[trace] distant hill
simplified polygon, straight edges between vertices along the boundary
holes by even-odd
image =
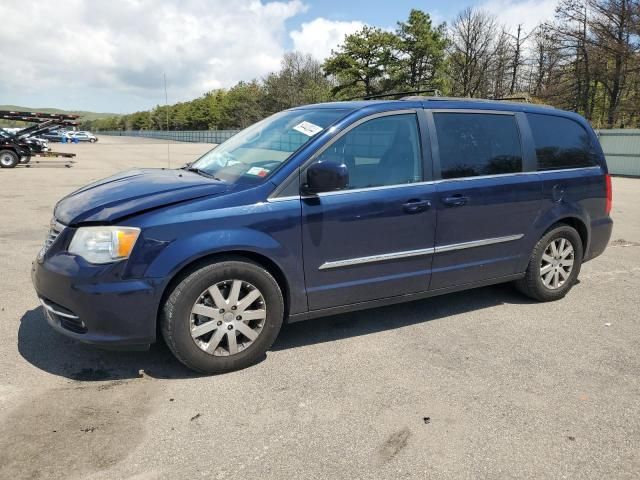
[[[0,105],[0,110],[6,110],[26,112],[38,112],[64,114],[73,114],[80,115],[79,121],[92,121],[98,119],[121,116],[121,114],[102,112],[80,111],[65,110],[52,108],[46,108],[26,107],[14,105]],[[0,120],[0,126],[21,126],[26,125],[22,122],[15,122]]]

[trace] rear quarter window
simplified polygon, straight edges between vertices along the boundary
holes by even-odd
[[[584,127],[572,119],[550,115],[540,114],[527,114],[528,121],[533,135],[537,159],[537,170],[553,170],[571,168],[591,167],[599,164],[597,154],[590,136]]]

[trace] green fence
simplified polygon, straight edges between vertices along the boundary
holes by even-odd
[[[617,175],[635,176],[640,178],[640,129],[610,129],[606,130],[598,130],[597,133],[607,160],[607,163],[610,173]]]
[[[144,137],[149,138],[169,140],[184,142],[201,143],[208,143],[217,144],[221,143],[229,138],[240,130],[182,131],[167,131],[145,130],[130,130],[128,131],[100,131],[95,133],[102,135]]]
[[[607,160],[610,173],[617,175],[623,175],[640,177],[640,129],[611,129],[607,130],[596,130]],[[231,137],[240,130],[187,131],[164,131],[142,130],[133,130],[131,131],[102,131],[97,133],[104,135],[127,136],[142,137],[187,142],[219,144]]]

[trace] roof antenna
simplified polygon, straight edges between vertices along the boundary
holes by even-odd
[[[167,164],[169,169],[171,168],[170,157],[170,151],[169,128],[169,115],[168,102],[167,89],[166,74],[167,73],[163,72],[164,83],[165,99],[166,119],[167,141]]]

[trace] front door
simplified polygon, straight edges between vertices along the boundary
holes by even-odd
[[[427,290],[429,285],[435,230],[435,186],[425,181],[419,126],[416,112],[403,113],[381,114],[357,123],[326,147],[314,161],[341,161],[347,166],[349,173],[349,187],[343,191],[322,193],[302,200],[302,228],[304,268],[309,308],[315,310],[385,298]]]
[[[435,111],[430,124],[435,135],[431,142],[436,145],[434,157],[436,176],[440,172],[441,181],[437,182],[437,230],[431,287],[434,290],[496,279],[519,273],[520,266],[525,265],[530,252],[531,234],[541,206],[541,185],[530,158],[523,154],[516,115],[506,112],[475,112]]]

